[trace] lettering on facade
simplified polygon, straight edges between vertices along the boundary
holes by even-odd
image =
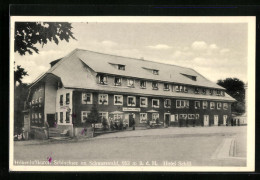
[[[135,111],[140,112],[140,108],[131,108],[123,107],[123,111]]]

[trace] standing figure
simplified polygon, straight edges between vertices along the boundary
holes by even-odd
[[[132,125],[134,131],[135,129],[135,120],[136,119],[132,118]]]

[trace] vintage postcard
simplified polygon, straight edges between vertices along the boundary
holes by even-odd
[[[255,17],[230,17],[226,16],[196,17],[93,17],[62,17],[46,16],[36,17],[10,16],[10,23],[10,144],[10,171],[147,171],[178,172],[182,171],[217,172],[253,172],[255,167]]]

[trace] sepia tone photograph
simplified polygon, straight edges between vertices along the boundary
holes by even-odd
[[[10,39],[10,87],[11,91],[10,102],[10,171],[16,171],[254,171],[254,129],[255,121],[254,110],[255,24],[255,17],[26,17],[12,16],[11,20]]]

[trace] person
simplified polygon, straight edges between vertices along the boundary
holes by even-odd
[[[135,129],[135,120],[136,119],[132,118],[132,125],[134,131]]]
[[[44,121],[44,126],[46,130],[46,135],[48,139],[49,137],[49,125],[47,121]]]

